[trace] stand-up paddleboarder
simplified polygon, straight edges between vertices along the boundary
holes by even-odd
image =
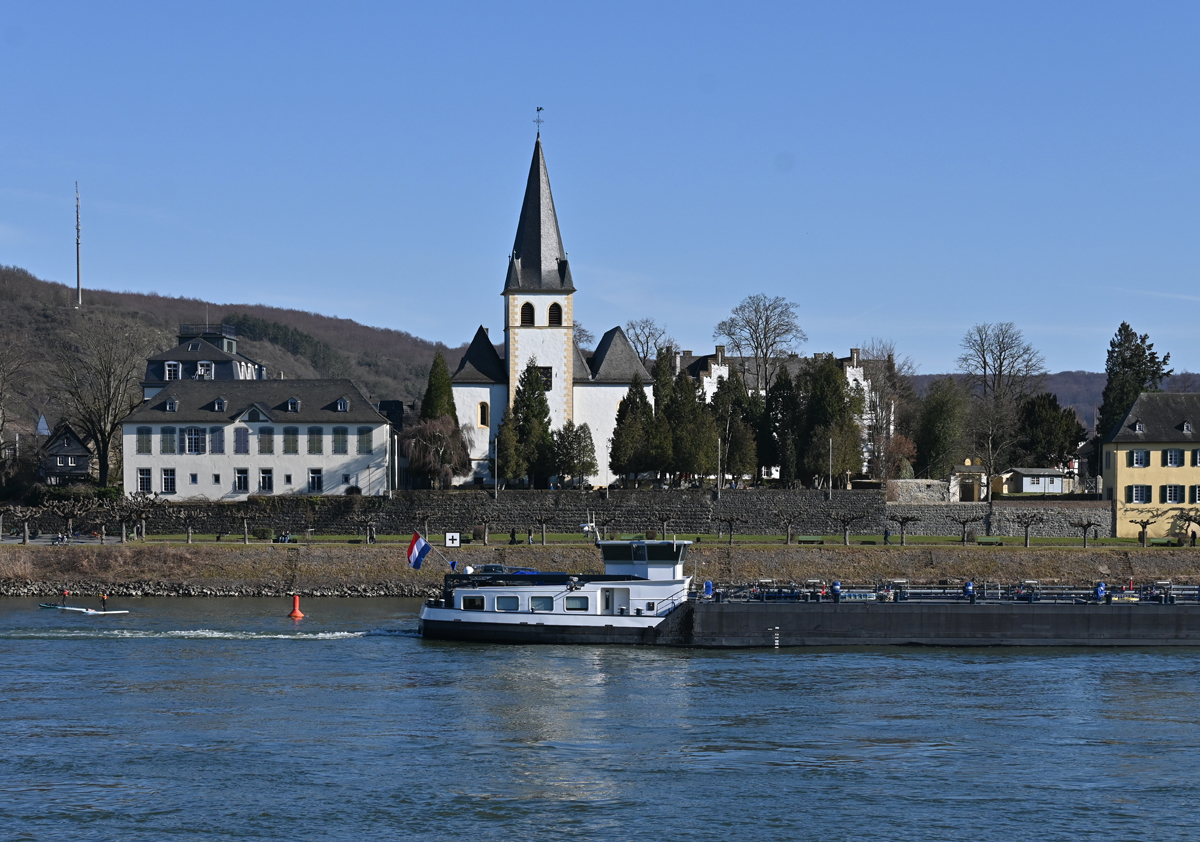
[[[99,598],[101,603],[101,610],[107,612],[106,602],[107,604],[107,594],[101,594]]]
[[[67,601],[69,594],[69,590],[64,589],[62,596],[62,606],[67,606]]]

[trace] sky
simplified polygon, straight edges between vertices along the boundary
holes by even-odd
[[[535,136],[535,107],[544,107],[542,137],[563,238],[576,286],[575,317],[596,334],[635,318],[654,317],[689,351],[712,352],[714,327],[743,297],[760,292],[794,301],[807,338],[797,351],[847,353],[873,338],[890,340],[926,374],[953,370],[963,334],[975,323],[1013,321],[1053,370],[1103,370],[1107,345],[1122,319],[1149,337],[1179,370],[1200,370],[1196,325],[1199,262],[1200,4],[1192,3],[427,3],[7,3],[0,23],[0,262],[74,284],[74,183],[82,193],[84,286],[299,308],[405,331],[454,346],[467,343],[480,323],[502,332],[501,293]]]

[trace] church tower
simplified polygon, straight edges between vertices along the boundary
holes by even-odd
[[[551,427],[555,430],[574,417],[573,391],[575,348],[573,338],[573,282],[562,243],[539,133],[535,146],[503,293],[505,300],[505,342],[510,407],[522,373],[532,358],[542,370],[550,412]]]

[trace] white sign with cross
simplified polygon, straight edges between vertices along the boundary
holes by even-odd
[[[445,547],[450,548],[456,548],[460,547],[460,533],[456,532],[447,532],[445,535]]]

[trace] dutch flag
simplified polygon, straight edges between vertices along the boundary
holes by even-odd
[[[414,569],[419,569],[423,560],[431,550],[431,546],[415,531],[409,546],[407,555],[409,566]]]

